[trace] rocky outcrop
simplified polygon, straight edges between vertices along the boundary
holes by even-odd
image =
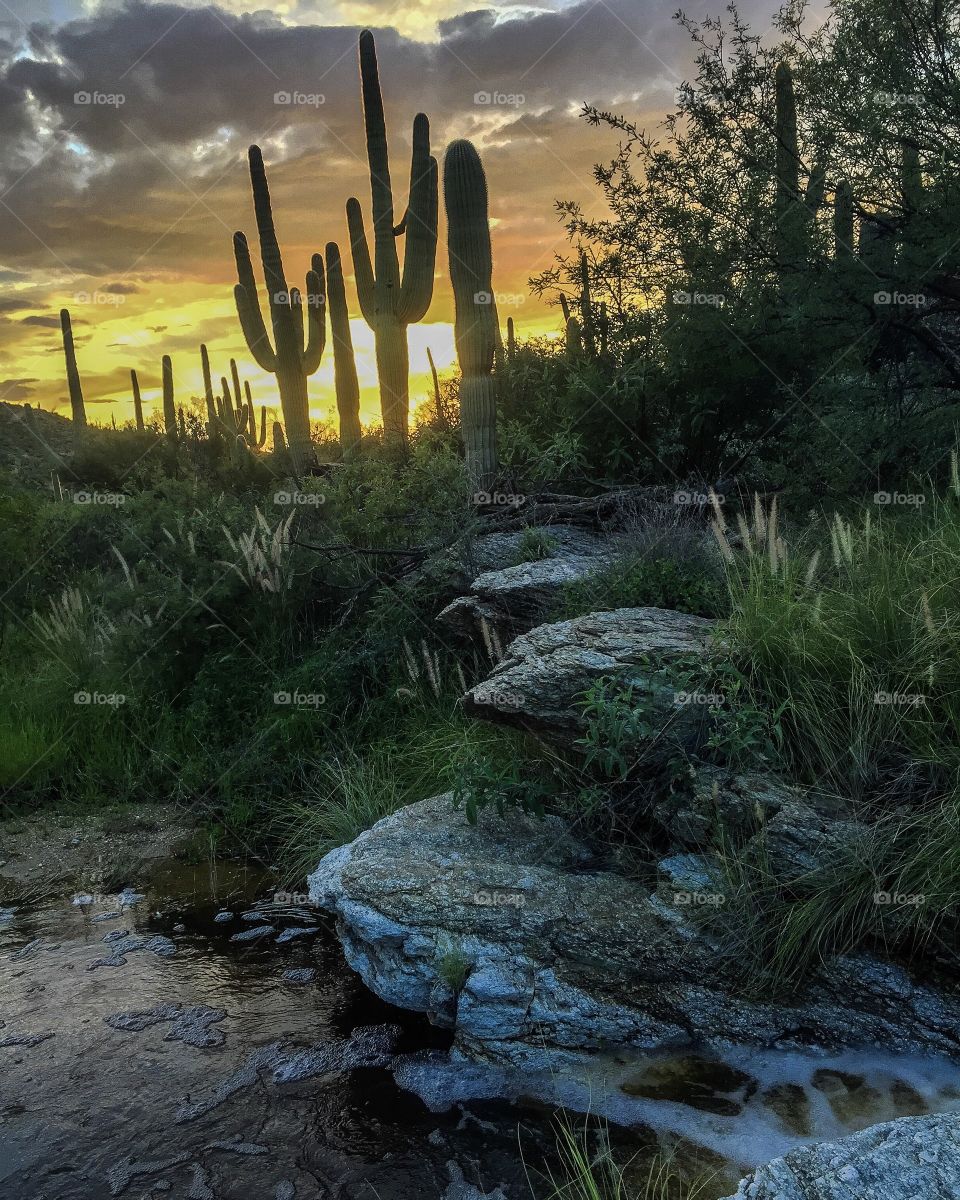
[[[618,676],[649,698],[664,721],[687,721],[703,707],[683,703],[676,690],[657,675],[660,670],[685,659],[701,660],[709,653],[715,621],[651,607],[593,613],[560,623],[543,625],[517,638],[489,677],[469,690],[462,701],[467,712],[486,719],[521,727],[563,739],[585,727],[579,704],[585,692],[602,677]]]
[[[493,628],[500,639],[513,637],[542,621],[564,586],[587,577],[609,563],[615,556],[611,537],[590,530],[567,526],[532,528],[523,532],[491,534],[477,540],[472,557],[480,572],[466,582],[466,594],[459,596],[439,614],[438,620],[453,631],[466,636],[476,633],[479,625],[486,623]],[[540,550],[540,556],[523,561],[532,544]]]
[[[956,1051],[960,1045],[960,997],[920,986],[901,969],[864,956],[839,957],[783,1002],[764,1002],[741,995],[729,960],[705,932],[700,914],[726,899],[708,859],[691,856],[664,862],[657,891],[615,873],[591,869],[591,852],[557,819],[484,811],[472,827],[443,795],[388,816],[353,842],[328,854],[310,879],[311,900],[334,915],[347,960],[376,994],[401,1007],[427,1012],[435,1022],[455,1029],[458,1048],[472,1058],[536,1068],[558,1064],[564,1054],[622,1046],[651,1051],[690,1046],[719,1050],[732,1045],[839,1048],[874,1045],[905,1052]]]
[[[726,1200],[952,1200],[960,1195],[960,1116],[951,1113],[905,1118],[880,1124],[836,1142],[828,1142],[802,1147],[765,1165],[740,1182],[738,1192]]]

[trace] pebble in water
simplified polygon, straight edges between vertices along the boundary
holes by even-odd
[[[299,968],[297,969],[289,969],[284,971],[282,977],[288,983],[306,984],[316,981],[317,973],[316,969],[310,968]]]
[[[293,927],[282,930],[275,939],[277,944],[283,944],[304,936],[314,935],[319,932],[319,927],[315,926],[309,927]]]
[[[221,910],[215,915],[214,920],[217,923],[224,923],[232,921],[235,915],[231,912],[227,910]]]
[[[246,942],[256,940],[275,931],[273,925],[261,925],[243,931],[239,933],[232,935],[230,939],[231,942]]]
[[[116,1013],[104,1018],[105,1023],[117,1030],[139,1032],[165,1022],[172,1022],[171,1028],[165,1036],[164,1041],[180,1041],[193,1047],[202,1048],[222,1045],[225,1040],[223,1031],[209,1027],[227,1017],[223,1009],[213,1009],[203,1005],[186,1006],[171,1003],[159,1005],[149,1010]]]

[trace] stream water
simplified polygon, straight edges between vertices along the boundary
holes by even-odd
[[[854,1056],[835,1061],[771,1054],[709,1062],[690,1055],[657,1060],[617,1057],[561,1079],[517,1079],[450,1061],[447,1036],[377,1000],[345,965],[336,939],[322,917],[275,893],[270,878],[236,863],[190,866],[171,860],[133,894],[72,896],[0,907],[0,1196],[18,1200],[95,1200],[116,1196],[204,1200],[313,1200],[320,1197],[466,1200],[484,1193],[524,1200],[555,1137],[551,1117],[557,1102],[606,1114],[616,1125],[612,1137],[641,1179],[659,1138],[707,1147],[704,1158],[719,1171],[709,1191],[722,1196],[741,1169],[807,1140],[840,1134],[895,1115],[960,1107],[960,1067],[946,1062]]]

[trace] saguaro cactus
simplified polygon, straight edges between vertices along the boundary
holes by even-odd
[[[359,201],[352,197],[347,204],[347,215],[360,311],[374,332],[385,440],[396,446],[406,444],[409,411],[409,367],[407,327],[423,319],[432,299],[437,241],[438,189],[438,166],[430,151],[429,122],[423,112],[416,115],[413,126],[413,147],[408,207],[399,225],[395,221],[384,113],[373,34],[365,30],[358,41],[365,129],[371,183],[374,249],[372,262]],[[402,278],[396,240],[403,233],[406,239]]]
[[[162,357],[162,386],[163,412],[165,432],[170,441],[176,442],[178,436],[177,415],[174,394],[172,363],[170,356],[166,355]]]
[[[776,124],[776,195],[775,210],[776,226],[775,239],[777,259],[781,266],[789,265],[796,255],[800,233],[799,177],[799,159],[796,106],[792,70],[786,62],[777,64],[775,80]]]
[[[263,267],[274,338],[272,347],[257,297],[257,290],[247,240],[242,231],[234,234],[234,246],[239,282],[235,288],[235,297],[241,325],[250,351],[260,367],[276,375],[288,442],[296,466],[312,458],[307,379],[319,367],[325,343],[325,303],[322,261],[316,254],[306,278],[307,312],[307,336],[305,341],[301,293],[288,288],[275,229],[266,174],[260,149],[253,145],[249,151],[250,172]]]
[[[328,303],[334,356],[335,385],[341,445],[344,458],[353,457],[359,449],[361,440],[361,428],[359,416],[360,391],[349,319],[339,246],[333,241],[325,246]]]
[[[497,473],[496,428],[496,388],[493,373],[496,345],[496,321],[492,298],[492,255],[489,229],[487,184],[479,155],[471,143],[460,139],[447,148],[444,165],[444,196],[447,215],[449,263],[455,302],[455,339],[462,376],[460,390],[462,435],[465,447],[468,473],[473,487],[480,492],[492,490]]]
[[[70,314],[65,307],[60,314],[61,327],[72,416],[73,423],[82,428],[87,424],[80,377],[77,363]]]
[[[834,197],[834,226],[835,260],[846,261],[852,258],[854,253],[854,200],[851,186],[846,179],[841,179],[837,184]]]
[[[201,344],[200,348],[206,410],[208,434],[213,435],[216,429],[217,417],[216,404],[212,384],[212,380],[208,350],[205,344]]]
[[[131,381],[133,393],[134,410],[136,429],[142,432],[145,428],[143,413],[141,391],[137,374],[136,369],[130,369]]]

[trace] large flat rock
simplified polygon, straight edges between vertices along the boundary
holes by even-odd
[[[658,669],[687,659],[702,660],[709,654],[716,622],[705,618],[654,608],[636,608],[592,613],[567,621],[540,626],[512,641],[504,658],[488,678],[471,688],[463,699],[467,712],[489,720],[562,736],[585,728],[578,703],[591,685],[606,676],[623,676],[656,700],[665,718],[681,716],[674,690],[658,681]]]
[[[615,873],[588,869],[590,853],[559,820],[483,811],[476,827],[444,795],[405,808],[325,857],[309,880],[311,900],[334,915],[348,962],[375,993],[397,1006],[429,1013],[436,1023],[455,1028],[459,1048],[471,1058],[542,1068],[557,1064],[560,1054],[625,1046],[659,1052],[687,1046],[721,1051],[730,1046],[851,1048],[877,1045],[901,1052],[956,1052],[960,1046],[960,998],[921,986],[900,969],[865,956],[839,957],[786,1000],[765,1002],[740,993],[729,959],[707,937],[692,905],[669,903],[679,890],[723,894],[708,858],[686,854],[663,863],[659,893]]]

